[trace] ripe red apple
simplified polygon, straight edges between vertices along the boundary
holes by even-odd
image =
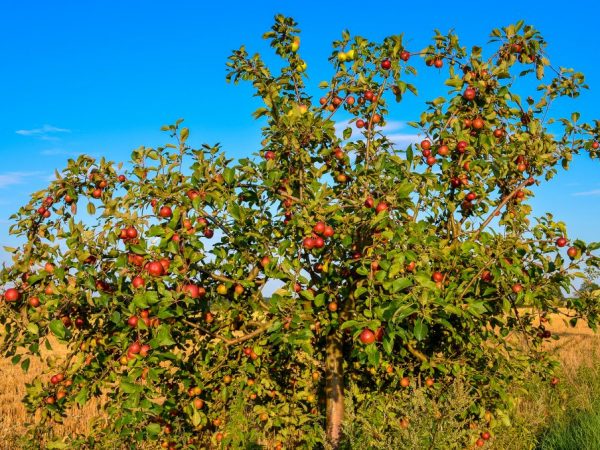
[[[364,202],[365,207],[369,208],[373,208],[374,204],[374,199],[372,197],[368,197]]]
[[[470,101],[474,100],[476,96],[476,92],[474,88],[469,87],[463,92],[463,96],[466,100]]]
[[[405,388],[409,386],[410,384],[410,379],[407,377],[403,377],[400,382],[400,385]]]
[[[172,216],[172,211],[171,207],[165,205],[160,208],[158,215],[163,218],[171,218]]]
[[[118,176],[118,181],[122,183],[126,181],[126,177],[122,174]]]
[[[489,431],[485,431],[481,433],[481,438],[485,440],[489,440],[491,437],[491,435]]]
[[[130,327],[135,328],[136,328],[139,320],[137,316],[130,316],[127,321],[127,323]]]
[[[490,271],[488,270],[484,270],[481,275],[481,280],[487,283],[488,283],[492,281],[493,277]]]
[[[323,238],[318,236],[319,237],[313,238],[313,243],[315,248],[323,248],[324,244],[324,242]]]
[[[479,117],[477,117],[477,118],[473,120],[472,125],[473,128],[477,130],[481,130],[484,126],[485,125],[483,119],[482,119]]]
[[[40,306],[40,300],[39,298],[34,296],[29,298],[28,302],[31,307],[36,308]]]
[[[138,234],[137,229],[131,226],[126,229],[126,235],[128,239],[133,239],[137,238]]]
[[[359,128],[363,128],[365,125],[365,121],[361,119],[358,119],[356,122],[356,127]]]
[[[576,258],[578,254],[578,249],[575,247],[569,247],[569,249],[567,251],[567,255],[572,259]]]
[[[157,261],[153,261],[148,263],[147,263],[145,267],[147,271],[151,276],[158,277],[164,275],[165,271],[165,270],[161,262]]]
[[[442,59],[436,58],[433,62],[434,67],[439,69],[440,68],[443,66],[443,62]]]
[[[375,335],[372,330],[371,330],[367,328],[363,329],[359,336],[360,341],[364,344],[370,344],[374,343],[376,339]]]
[[[408,61],[410,57],[410,53],[407,51],[405,50],[400,53],[400,59],[406,62],[407,61]]]
[[[140,353],[139,351],[140,356],[144,357],[148,355],[148,353],[151,349],[150,345],[146,344],[143,344],[140,349]]]
[[[391,67],[391,61],[388,59],[386,59],[381,62],[381,68],[385,70],[389,70]]]
[[[459,141],[457,144],[457,151],[460,153],[465,153],[466,150],[468,146],[467,142],[463,141]]]
[[[436,272],[438,271],[432,273],[432,280],[437,283],[443,281],[444,275],[440,272]]]
[[[351,106],[355,103],[355,97],[351,96],[347,96],[349,97],[346,97],[346,103]]]
[[[477,197],[476,193],[470,192],[465,196],[465,199],[468,201],[472,201],[476,199]]]
[[[139,353],[141,349],[141,345],[139,341],[137,341],[129,345],[128,352],[128,353],[133,354],[137,354]]]
[[[199,287],[193,284],[188,284],[183,287],[182,291],[192,298],[198,298],[200,295],[199,291]]]
[[[449,147],[446,145],[441,145],[438,150],[438,155],[443,156],[447,156],[449,153]]]
[[[327,225],[324,230],[323,233],[324,236],[328,238],[334,236],[335,231],[334,230],[332,226]]]
[[[485,443],[485,442],[482,438],[478,438],[475,444],[478,447],[482,447]]]
[[[270,257],[265,255],[266,256],[263,256],[260,262],[260,264],[263,268],[270,264]]]
[[[423,157],[427,158],[431,156],[432,153],[431,150],[427,149],[423,150],[422,149],[422,153]]]
[[[430,166],[433,166],[437,161],[435,157],[431,156],[426,159],[426,163]]]
[[[379,201],[375,209],[378,214],[389,209],[389,205],[385,202],[381,201],[380,203]]]
[[[268,151],[264,153],[264,158],[268,160],[272,160],[275,159],[275,153],[272,151]]]
[[[600,143],[599,143],[596,141],[595,140],[592,144],[592,148],[595,149],[599,149],[600,147]]]
[[[144,286],[144,284],[145,284],[143,279],[141,276],[137,276],[132,279],[132,285],[134,289],[138,289]]]
[[[556,386],[559,382],[559,379],[557,377],[553,377],[551,380],[551,384],[552,386]]]
[[[316,222],[318,223],[314,225],[313,230],[316,234],[323,234],[325,229],[326,225],[323,221]]]
[[[559,247],[563,247],[567,245],[567,239],[565,237],[561,237],[556,240],[556,245]]]
[[[523,288],[521,284],[519,283],[517,283],[513,285],[512,288],[511,288],[514,293],[517,294],[521,292]]]
[[[92,197],[99,199],[102,195],[103,190],[99,188],[95,188],[92,193]]]
[[[503,137],[504,135],[504,130],[501,128],[496,128],[493,133],[495,138],[499,139]]]
[[[310,237],[304,239],[303,244],[304,248],[308,250],[312,249],[315,245],[314,239]]]
[[[20,299],[21,295],[19,291],[14,288],[10,288],[5,291],[4,298],[5,302],[12,302],[17,301]]]
[[[412,272],[414,271],[416,266],[416,262],[415,261],[411,261],[410,263],[406,265],[406,269],[408,272]]]
[[[428,139],[421,141],[420,145],[422,150],[428,150],[430,149],[432,144],[431,143]]]
[[[210,239],[211,238],[214,236],[214,231],[212,229],[208,228],[206,228],[203,233],[205,237]]]
[[[382,342],[384,335],[384,327],[378,327],[374,334],[377,342]]]

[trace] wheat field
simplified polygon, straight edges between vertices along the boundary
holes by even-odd
[[[13,365],[9,359],[0,359],[0,450],[17,450],[21,447],[18,442],[20,437],[24,434],[28,422],[35,419],[28,415],[24,406],[21,402],[25,394],[26,384],[38,377],[49,377],[48,367],[39,360],[32,359],[28,373],[23,373],[19,365]],[[569,383],[569,377],[574,375],[578,367],[591,362],[589,356],[598,352],[600,341],[600,336],[596,336],[582,321],[575,328],[571,327],[558,317],[552,317],[546,327],[559,336],[560,340],[548,342],[548,346],[557,353],[565,369],[566,379],[562,382]],[[101,417],[101,402],[93,399],[82,408],[72,409],[61,424],[54,424],[54,430],[59,436],[89,433],[94,419]],[[65,352],[65,348],[54,343],[52,356],[60,358]]]

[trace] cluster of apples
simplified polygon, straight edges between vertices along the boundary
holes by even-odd
[[[303,247],[307,250],[311,250],[314,248],[319,249],[325,246],[325,238],[331,238],[334,234],[334,229],[323,221],[319,221],[314,225],[313,230],[313,235],[304,239],[303,242]]]

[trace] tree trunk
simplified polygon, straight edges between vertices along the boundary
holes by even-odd
[[[327,337],[326,350],[326,385],[325,389],[326,399],[326,428],[327,438],[331,446],[336,450],[339,446],[341,435],[341,430],[344,413],[344,399],[343,364],[342,341],[340,336],[335,332],[331,332]]]

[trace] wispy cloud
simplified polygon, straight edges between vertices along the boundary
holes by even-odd
[[[0,188],[5,188],[14,185],[22,184],[26,182],[29,178],[34,177],[38,177],[42,174],[39,172],[9,172],[0,174]]]
[[[380,131],[384,132],[391,141],[400,147],[404,147],[412,143],[418,142],[422,137],[415,133],[403,133],[399,131],[405,129],[413,131],[413,127],[408,127],[406,123],[402,121],[387,121],[384,126],[380,128]],[[335,124],[336,135],[341,138],[344,129],[350,126],[356,129],[356,126],[348,121],[342,121]]]
[[[65,128],[61,128],[46,124],[39,128],[29,129],[21,129],[16,131],[15,133],[23,136],[27,136],[34,137],[44,140],[55,140],[60,139],[55,135],[62,133],[69,133],[72,131]]]
[[[386,136],[395,144],[401,147],[405,147],[411,144],[417,143],[423,137],[417,134],[413,134],[394,133]]]
[[[600,189],[596,189],[594,190],[586,191],[573,193],[572,196],[600,196]]]

